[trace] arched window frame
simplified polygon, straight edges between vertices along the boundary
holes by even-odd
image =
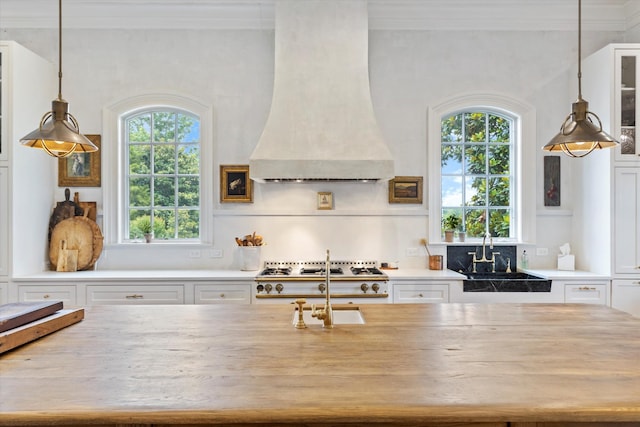
[[[137,96],[123,100],[105,108],[103,115],[104,130],[102,147],[104,216],[103,221],[103,232],[106,245],[120,245],[133,244],[128,241],[127,230],[128,213],[126,211],[126,188],[125,184],[126,172],[126,145],[124,137],[124,119],[142,111],[154,109],[167,109],[185,111],[200,118],[200,149],[201,153],[200,184],[201,188],[200,203],[200,239],[185,241],[175,240],[165,242],[169,245],[200,244],[211,245],[213,193],[212,184],[213,178],[212,169],[212,117],[211,108],[200,102],[184,96],[172,94],[153,94]]]
[[[463,94],[429,108],[428,115],[428,161],[430,186],[429,197],[429,241],[434,242],[441,242],[441,206],[441,119],[461,111],[476,110],[492,111],[514,119],[514,136],[515,140],[513,158],[514,194],[512,195],[514,215],[512,219],[513,234],[512,238],[502,240],[511,243],[534,243],[536,219],[535,211],[536,201],[535,193],[536,155],[536,116],[534,108],[530,105],[506,96],[497,94]]]

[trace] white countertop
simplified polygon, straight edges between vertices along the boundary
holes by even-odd
[[[400,269],[394,270],[384,270],[384,272],[388,274],[391,279],[446,279],[463,280],[465,276],[452,270],[445,269],[441,270],[419,269]]]
[[[14,277],[13,281],[45,281],[49,282],[80,281],[93,282],[107,280],[153,281],[157,282],[183,280],[213,280],[244,281],[251,280],[257,275],[259,271],[217,270],[188,270],[108,270],[65,272],[45,271],[28,275]],[[463,280],[465,276],[454,271],[446,269],[440,270],[432,270],[424,268],[406,269],[401,268],[396,270],[385,269],[391,280],[395,279],[402,280],[436,280],[440,279],[455,280]],[[543,270],[530,269],[521,271],[554,280],[610,280],[609,276],[583,271]]]
[[[14,277],[13,281],[33,281],[37,280],[50,281],[91,281],[114,280],[123,279],[136,281],[151,280],[157,282],[165,281],[188,280],[232,280],[243,281],[252,280],[259,271],[219,270],[188,270],[108,270],[86,271],[67,272],[45,271],[28,275]]]
[[[529,269],[525,270],[520,270],[524,272],[545,278],[554,280],[608,280],[612,278],[607,275],[598,274],[592,272],[575,270],[577,271],[561,270],[552,269],[546,270]]]

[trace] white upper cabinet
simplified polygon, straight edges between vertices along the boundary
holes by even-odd
[[[640,81],[638,77],[640,54],[640,49],[615,49],[615,66],[614,119],[611,130],[621,143],[620,148],[616,150],[616,161],[625,161],[640,162],[640,142],[636,141],[640,135],[636,130],[640,99],[637,96],[637,86]]]

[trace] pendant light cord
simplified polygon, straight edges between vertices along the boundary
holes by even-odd
[[[581,23],[582,19],[581,18],[581,0],[578,0],[578,99],[582,101],[582,94],[581,87],[582,89],[581,80],[582,75],[581,68]]]
[[[58,42],[59,46],[59,64],[58,81],[59,79],[58,86],[58,99],[62,101],[62,89],[61,91],[62,85],[62,0],[59,0],[59,5],[58,34],[59,38]]]

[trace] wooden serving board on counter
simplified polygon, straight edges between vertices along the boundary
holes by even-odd
[[[64,309],[56,311],[55,313],[15,328],[0,333],[0,354],[50,334],[80,321],[84,318],[84,309]]]
[[[49,302],[23,302],[11,303],[0,305],[0,333],[23,325],[47,316],[52,314],[63,308],[63,303],[60,301],[53,301]]]

